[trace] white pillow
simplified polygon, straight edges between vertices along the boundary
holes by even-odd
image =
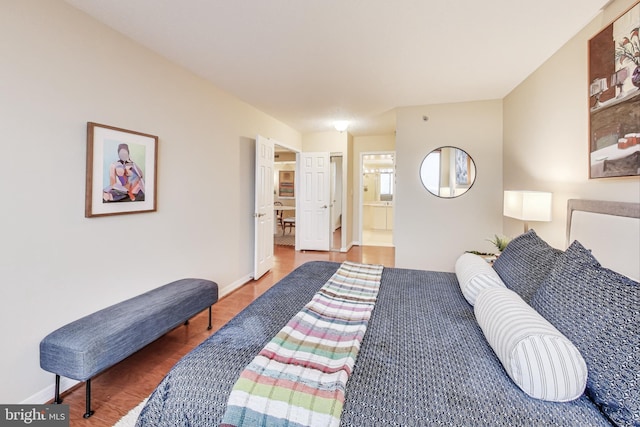
[[[496,287],[506,287],[499,276],[491,266],[481,257],[477,255],[469,253],[463,253],[457,260],[455,264],[455,271],[463,295],[468,302],[473,306],[479,293],[484,289]]]
[[[493,288],[485,290],[478,296],[474,309],[477,321],[489,343],[512,380],[527,394],[538,399],[560,402],[571,401],[581,396],[585,390],[587,378],[587,366],[577,348],[553,326],[514,292],[508,289]]]

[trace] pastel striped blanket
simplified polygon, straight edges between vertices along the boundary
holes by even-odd
[[[344,262],[336,272],[301,311],[292,318],[243,371],[231,392],[221,426],[225,427],[236,426],[338,426],[345,397],[346,384],[350,376],[378,294],[383,266]]]

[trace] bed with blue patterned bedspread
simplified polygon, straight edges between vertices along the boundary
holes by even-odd
[[[463,297],[454,273],[385,268],[376,305],[372,314],[353,373],[347,385],[346,399],[341,419],[342,426],[429,426],[433,425],[466,426],[508,425],[513,426],[591,426],[612,425],[585,394],[572,402],[560,403],[537,400],[528,396],[511,381],[477,324],[473,309]],[[221,421],[229,394],[240,373],[263,347],[311,298],[339,267],[338,263],[310,262],[296,269],[186,356],[172,369],[150,397],[137,422],[137,426],[217,426]]]

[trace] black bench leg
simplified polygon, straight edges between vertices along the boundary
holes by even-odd
[[[60,404],[62,403],[62,399],[60,397],[60,375],[57,375],[56,373],[55,384],[55,392],[54,403],[56,404]]]
[[[84,415],[83,416],[85,419],[91,417],[94,413],[95,412],[91,410],[91,379],[86,380],[86,411]]]
[[[212,306],[209,306],[208,326],[208,328],[206,329],[211,330],[212,328]],[[187,325],[189,325],[189,320],[186,320],[184,323],[185,327]]]

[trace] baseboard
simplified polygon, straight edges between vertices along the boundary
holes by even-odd
[[[45,404],[53,400],[55,395],[55,377],[53,373],[51,378],[52,384],[44,389],[40,391],[21,402],[18,403],[22,404]],[[80,383],[80,381],[69,379],[70,378],[61,377],[60,386],[60,394],[70,389]]]
[[[345,253],[349,251],[354,245],[359,246],[359,243],[357,242],[351,242],[350,244],[345,247],[341,248],[340,251],[340,252]]]
[[[232,283],[220,288],[219,289],[219,299],[229,294],[235,290],[239,288],[254,278],[251,274],[249,274],[237,280]],[[214,307],[215,309],[215,304]]]

